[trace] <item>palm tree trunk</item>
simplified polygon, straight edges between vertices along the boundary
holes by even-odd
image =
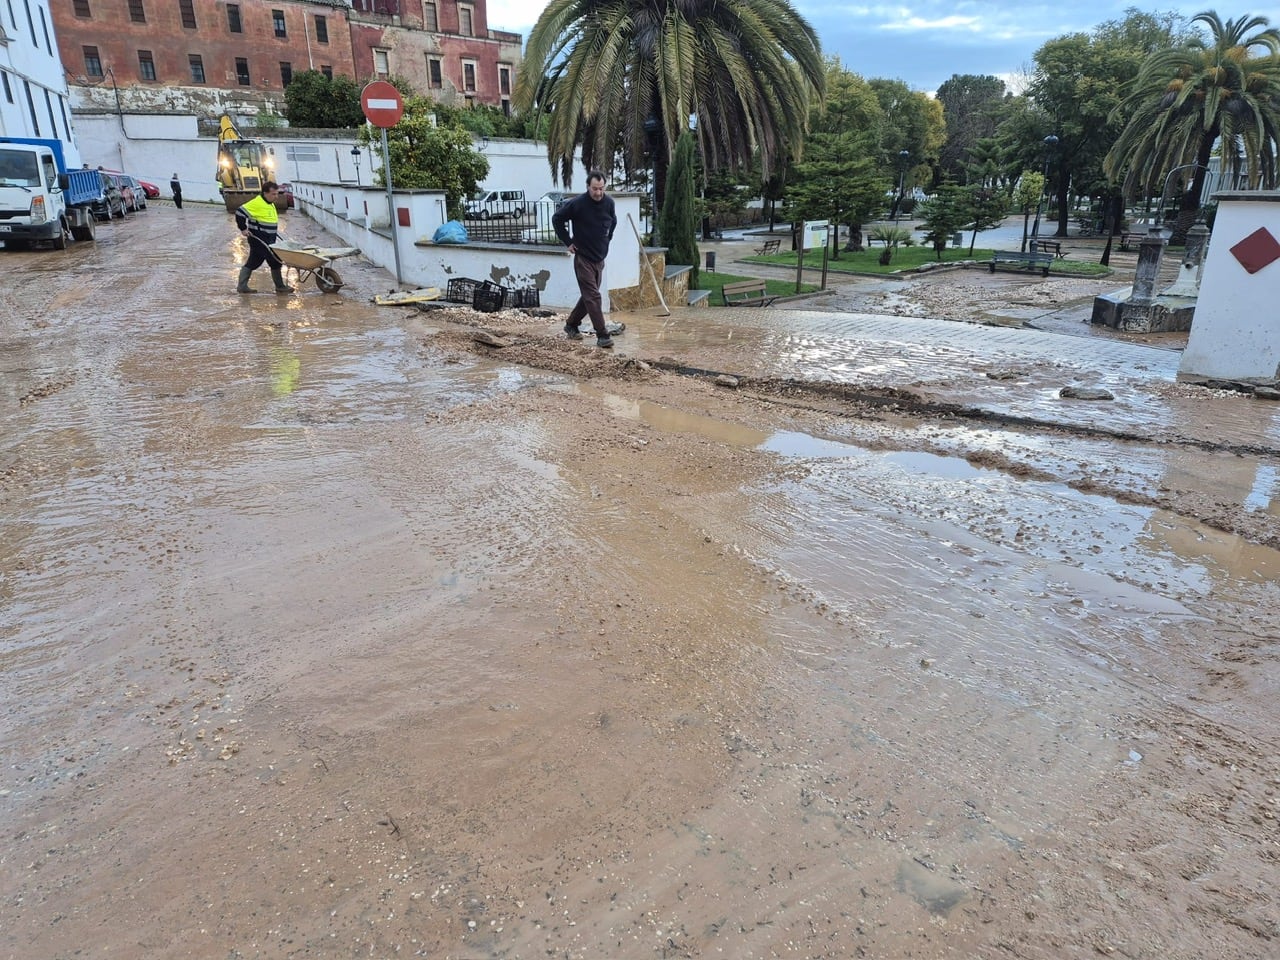
[[[1204,135],[1196,160],[1197,165],[1187,190],[1183,195],[1178,214],[1170,240],[1170,245],[1185,246],[1187,232],[1197,219],[1200,211],[1200,201],[1209,170],[1208,166],[1214,143],[1218,137],[1218,127],[1215,123],[1214,129]]]

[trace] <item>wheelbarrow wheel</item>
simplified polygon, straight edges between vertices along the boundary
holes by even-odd
[[[323,292],[335,292],[343,286],[343,283],[336,271],[330,267],[324,266],[316,269],[315,274],[315,279],[317,287]]]

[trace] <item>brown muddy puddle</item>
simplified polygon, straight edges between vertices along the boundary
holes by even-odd
[[[911,419],[838,417],[732,397],[677,378],[602,386],[499,362],[462,360],[422,347],[430,320],[315,296],[244,303],[216,289],[203,301],[116,315],[15,338],[13,395],[34,398],[8,411],[0,571],[4,850],[8,955],[256,957],[948,956],[1129,954],[1189,957],[1260,940],[1234,920],[1268,929],[1263,841],[1248,830],[1269,749],[1250,738],[1268,723],[1264,655],[1280,563],[1276,552],[1122,495],[1174,486],[1275,513],[1277,474],[1265,456],[1225,467],[1214,451]],[[707,352],[763,370],[918,381],[928,351],[864,342],[866,318],[832,316],[817,334],[780,315],[726,323],[637,320],[620,351]],[[1114,352],[1100,374],[1121,383],[1135,355]],[[1013,404],[1048,404],[1034,377]],[[1126,925],[1149,946],[1126,948]]]

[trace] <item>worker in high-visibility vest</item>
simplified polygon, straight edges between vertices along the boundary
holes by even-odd
[[[269,265],[276,292],[281,294],[293,292],[293,288],[286,283],[282,274],[282,262],[271,248],[278,238],[278,213],[275,203],[279,191],[276,182],[268,180],[262,186],[261,192],[236,210],[235,217],[237,228],[250,244],[248,258],[240,270],[237,291],[241,293],[257,292],[247,285],[254,270],[265,262]]]

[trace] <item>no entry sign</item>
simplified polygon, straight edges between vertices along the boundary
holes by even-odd
[[[391,83],[384,81],[372,81],[362,89],[361,102],[363,112],[368,121],[375,126],[385,129],[395,126],[403,116],[403,101],[400,93]]]

